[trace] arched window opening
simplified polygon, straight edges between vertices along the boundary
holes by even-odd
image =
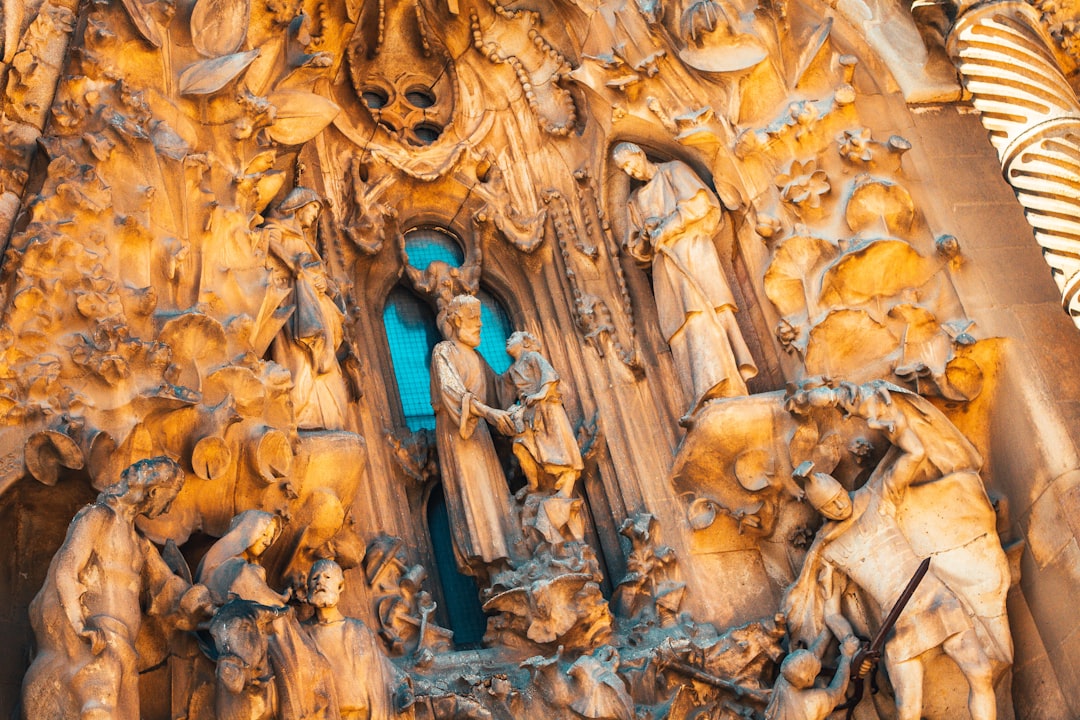
[[[406,426],[412,431],[435,429],[435,418],[430,399],[430,373],[432,348],[443,339],[438,331],[435,313],[430,304],[404,285],[396,285],[387,296],[384,312],[384,323],[398,393]],[[486,617],[481,609],[475,580],[459,571],[453,551],[449,517],[442,485],[432,489],[426,508],[426,520],[442,592],[445,613],[457,648],[476,646],[481,642],[486,626]],[[481,342],[478,350],[496,373],[505,373],[512,361],[505,351],[506,340],[514,329],[507,311],[497,298],[481,288],[476,294],[481,303]],[[445,231],[435,228],[418,228],[405,234],[405,251],[409,265],[423,272],[432,262],[441,262],[453,267],[462,267],[464,254],[459,243]],[[512,491],[522,484],[510,467],[512,455],[508,441],[496,436],[497,449],[506,469]]]
[[[396,383],[406,426],[413,432],[423,429],[434,430],[435,419],[430,400],[429,377],[431,349],[442,339],[436,327],[435,315],[429,306],[413,293],[398,284],[389,294],[384,311],[384,321]]]
[[[454,635],[453,640],[457,649],[479,646],[486,628],[486,618],[479,601],[478,589],[474,579],[461,573],[458,568],[453,550],[449,516],[442,487],[440,483],[432,489],[427,505],[427,523],[444,600],[446,615]]]
[[[441,261],[453,267],[460,267],[464,261],[464,254],[460,245],[454,238],[444,231],[437,228],[419,228],[408,231],[405,235],[405,249],[409,264],[416,269],[423,271],[434,261]]]
[[[407,427],[411,430],[434,429],[434,415],[430,402],[430,360],[432,348],[442,339],[437,328],[435,315],[430,306],[405,287],[398,285],[388,295],[384,311],[384,322],[399,396]],[[481,289],[476,296],[481,302],[482,329],[480,346],[478,350],[496,373],[504,373],[512,362],[505,350],[505,342],[514,329],[505,308],[491,294]]]
[[[437,228],[418,228],[405,233],[405,250],[409,265],[420,271],[425,271],[432,262],[441,262],[455,268],[461,268],[464,262],[464,253],[459,243],[448,233]],[[505,350],[505,341],[514,330],[508,313],[498,300],[484,289],[479,289],[476,296],[482,303],[481,319],[483,326],[479,351],[497,373],[505,372],[511,361]]]

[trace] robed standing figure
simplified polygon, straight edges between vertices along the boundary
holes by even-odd
[[[758,371],[733,315],[737,308],[712,240],[723,221],[721,205],[715,195],[684,162],[651,163],[638,145],[621,143],[613,150],[614,164],[643,185],[631,193],[628,202],[628,234],[623,247],[639,262],[651,262],[653,286],[660,328],[670,347],[680,380],[692,402],[686,416],[692,416],[707,399],[747,395],[745,380],[755,376]]]
[[[440,315],[440,327],[446,339],[433,348],[431,367],[431,401],[436,417],[436,436],[455,555],[460,570],[483,581],[507,565],[509,559],[515,557],[515,544],[520,541],[520,532],[515,521],[505,476],[493,444],[489,426],[494,425],[502,434],[513,435],[516,427],[509,414],[493,406],[496,402],[496,375],[476,349],[480,344],[481,303],[473,296],[459,295],[452,299]]]
[[[314,243],[315,225],[323,203],[316,192],[299,186],[288,194],[263,226],[270,258],[271,280],[278,287],[291,290],[289,302],[294,306],[292,314],[273,341],[272,354],[274,361],[291,371],[294,386],[291,395],[298,427],[302,429],[344,429],[349,392],[336,355],[343,340],[343,313],[334,300],[333,285]]]

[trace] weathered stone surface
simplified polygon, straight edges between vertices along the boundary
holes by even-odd
[[[1077,142],[1077,11],[1067,4],[739,3],[292,0],[75,3],[29,1],[4,6],[0,122],[0,535],[14,541],[0,556],[0,632],[12,642],[0,665],[0,716],[178,718],[404,717],[439,718],[826,717],[862,666],[855,650],[876,634],[909,567],[930,556],[933,570],[884,653],[881,707],[900,702],[902,717],[1069,717],[1080,709],[1079,640],[1067,602],[1080,589],[1077,502],[1080,338],[1058,306],[1073,307]],[[117,489],[122,478],[147,467],[170,467],[169,504]],[[911,700],[914,667],[927,671],[923,702]],[[857,510],[848,521],[826,506],[842,494]],[[890,502],[864,518],[864,506],[884,493]],[[836,606],[792,601],[817,591]],[[893,545],[846,534],[854,526]]]

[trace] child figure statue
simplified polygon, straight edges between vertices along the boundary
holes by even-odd
[[[526,476],[530,492],[554,490],[561,498],[571,498],[578,478],[583,468],[583,462],[575,435],[562,403],[558,385],[560,378],[552,366],[540,353],[538,340],[528,332],[518,331],[509,336],[506,347],[507,352],[515,361],[503,376],[515,393],[517,404],[510,409],[520,431],[514,439],[513,450]]]
[[[861,644],[856,636],[848,636],[841,644],[841,659],[833,680],[828,687],[822,688],[813,686],[821,667],[821,663],[814,649],[798,649],[789,654],[781,664],[781,675],[777,680],[764,716],[768,720],[825,720],[843,699],[848,685],[851,661]]]

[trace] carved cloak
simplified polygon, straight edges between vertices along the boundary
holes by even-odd
[[[277,261],[273,269],[274,282],[280,286],[292,286],[290,299],[294,307],[292,314],[273,341],[272,354],[274,361],[291,371],[294,387],[291,395],[298,427],[305,429],[344,429],[348,393],[336,354],[343,340],[343,313],[328,292],[317,287],[329,282],[320,257],[296,221],[285,218],[275,218],[267,221],[264,227],[270,252]]]
[[[712,240],[722,222],[721,207],[715,196],[685,163],[675,161],[657,165],[654,177],[631,195],[628,206],[631,229],[627,248],[638,260],[651,261],[654,292],[661,332],[669,344],[683,385],[692,395],[691,414],[704,401],[713,397],[746,395],[745,380],[757,374],[757,368],[734,318],[737,308]],[[656,230],[646,230],[655,224]]]
[[[868,385],[886,399],[866,421],[869,426],[891,433],[895,416],[900,413],[925,450],[923,461],[916,467],[914,480],[895,501],[897,523],[917,557],[933,557],[932,572],[956,597],[971,620],[988,656],[995,662],[1011,663],[1013,649],[1004,605],[1010,584],[1008,563],[996,532],[996,517],[978,472],[982,460],[977,450],[941,412],[922,397],[887,382],[876,381]],[[831,567],[821,557],[822,545],[850,522],[825,524],[808,553],[798,580],[786,592],[782,609],[788,614],[792,635],[812,642],[820,630],[822,614],[820,588],[828,594],[835,579]],[[889,451],[856,496],[883,482],[881,478],[891,473],[899,450],[895,447]]]
[[[515,438],[514,442],[521,445],[547,473],[561,470],[582,470],[583,463],[575,435],[562,403],[558,387],[559,377],[549,362],[539,353],[533,350],[523,350],[520,356],[508,370],[505,377],[513,387],[518,399],[524,404],[527,396],[538,394],[547,385],[552,385],[545,397],[531,405],[526,405],[523,415],[526,430]]]
[[[436,438],[455,554],[459,567],[467,574],[475,574],[477,568],[514,555],[513,548],[519,537],[509,496],[509,489],[486,422],[475,413],[470,402],[474,399],[488,405],[494,405],[496,376],[487,363],[475,350],[451,341],[442,341],[433,348],[431,368],[431,402],[436,415]]]
[[[401,716],[394,709],[393,694],[402,682],[402,675],[384,654],[374,635],[361,621],[351,618],[344,618],[336,622],[323,623],[313,617],[302,626],[326,659],[334,676],[339,709],[342,720],[386,720]]]

